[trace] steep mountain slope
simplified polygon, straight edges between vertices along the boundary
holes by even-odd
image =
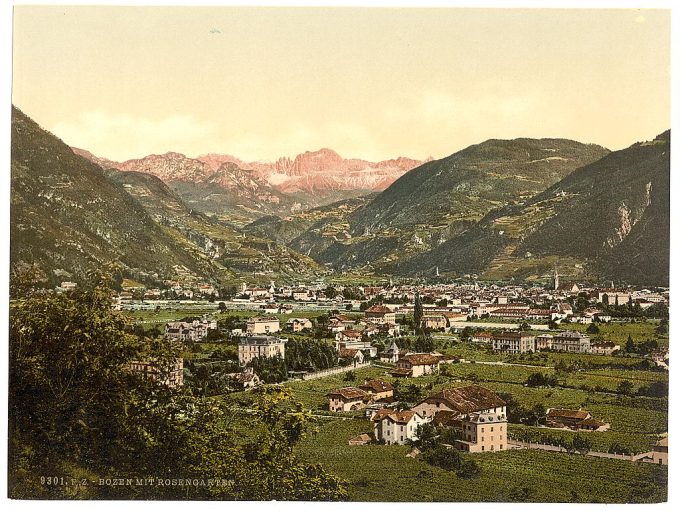
[[[273,243],[239,234],[191,211],[159,178],[140,173],[112,171],[106,172],[99,166],[76,154],[60,140],[48,133],[17,109],[13,109],[12,125],[11,234],[11,263],[13,267],[21,263],[36,264],[55,283],[66,278],[82,279],[86,273],[116,259],[125,266],[127,275],[147,283],[157,283],[161,280],[175,277],[177,265],[185,267],[198,278],[218,283],[231,281],[243,272],[277,272],[282,275],[309,275],[318,268],[313,262]]]
[[[314,261],[268,239],[240,232],[188,207],[174,192],[157,177],[139,172],[114,172],[111,173],[112,179],[122,184],[126,191],[136,198],[160,225],[174,238],[180,240],[187,240],[204,253],[211,257],[214,264],[240,274],[248,272],[249,279],[256,281],[265,279],[249,276],[256,274],[285,281],[311,276],[322,270]]]
[[[301,207],[295,200],[278,191],[256,173],[242,169],[237,164],[225,161],[215,168],[197,159],[189,158],[182,154],[171,152],[160,155],[152,155],[119,163],[101,159],[84,150],[77,149],[76,151],[95,162],[120,171],[129,171],[145,173],[158,177],[165,183],[193,208],[204,213],[214,215],[223,220],[238,225],[245,224],[263,215],[293,211]]]
[[[488,278],[542,278],[556,265],[563,274],[603,278],[648,285],[668,283],[669,250],[670,132],[666,132],[650,142],[637,143],[626,149],[611,153],[598,161],[579,169],[523,204],[495,210],[466,232],[449,240],[433,250],[400,265],[398,270],[406,273],[431,272],[438,267],[440,272],[479,273]]]
[[[113,260],[118,260],[127,267],[127,271],[136,277],[148,280],[173,275],[173,265],[184,265],[192,271],[210,278],[219,278],[217,269],[212,266],[208,259],[186,251],[176,244],[131,196],[119,185],[109,180],[99,166],[75,154],[60,140],[43,130],[34,122],[14,107],[12,113],[11,188],[11,263],[13,267],[20,263],[33,263],[40,267],[53,283],[58,281],[57,273],[62,270],[76,278]]]
[[[447,223],[458,220],[462,214],[482,215],[494,207],[527,198],[559,180],[577,168],[597,160],[609,152],[598,145],[588,145],[565,139],[517,139],[513,140],[489,140],[480,144],[471,146],[446,158],[427,163],[401,177],[367,206],[356,212],[351,219],[354,233],[390,227],[423,223]]]
[[[560,139],[519,139],[515,140],[491,140],[472,146],[441,160],[429,162],[405,174],[368,204],[348,216],[349,237],[332,244],[315,245],[299,249],[314,256],[317,261],[341,269],[364,267],[378,271],[389,271],[395,264],[428,251],[469,229],[491,210],[510,204],[518,203],[543,190],[574,170],[607,154],[607,150],[599,146]]]

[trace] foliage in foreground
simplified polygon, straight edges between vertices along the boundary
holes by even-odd
[[[172,389],[154,380],[137,378],[127,369],[130,360],[155,359],[160,367],[177,357],[176,348],[159,340],[154,342],[135,336],[123,316],[111,310],[108,287],[103,282],[93,290],[71,294],[26,295],[13,304],[10,320],[9,449],[9,494],[11,498],[72,499],[91,498],[289,500],[340,500],[347,497],[345,482],[327,473],[320,465],[299,461],[292,449],[305,435],[310,415],[298,404],[291,402],[289,389],[268,388],[260,392],[249,411],[250,435],[240,435],[232,419],[245,411],[235,411],[222,402],[194,397],[183,389]],[[99,482],[111,478],[155,483],[110,486]],[[157,481],[196,481],[200,484],[161,484]],[[57,477],[55,485],[40,476]]]

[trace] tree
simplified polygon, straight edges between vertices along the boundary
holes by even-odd
[[[631,336],[629,334],[624,348],[627,353],[634,353],[636,350],[635,344]]]
[[[166,365],[178,358],[176,347],[163,339],[150,340],[133,335],[126,316],[113,310],[105,277],[92,289],[65,295],[14,295],[10,317],[9,398],[9,495],[14,498],[52,498],[200,500],[338,500],[347,499],[347,483],[327,473],[319,464],[309,464],[295,457],[294,448],[307,432],[310,414],[291,400],[290,389],[269,388],[256,392],[249,421],[255,435],[245,440],[233,420],[240,412],[225,401],[197,398],[185,389],[168,387],[162,383]],[[124,486],[49,486],[36,484],[34,474],[53,474],[94,480],[110,476],[136,478],[220,479],[230,484],[207,486],[142,485]],[[160,372],[157,380],[137,376],[129,370],[129,362],[142,359],[154,361]]]
[[[343,381],[348,382],[354,381],[356,378],[356,376],[353,370],[349,370],[351,371],[347,371],[344,376]]]
[[[655,330],[656,335],[664,335],[668,334],[668,319],[664,318],[663,318]]]
[[[324,291],[325,296],[331,300],[337,297],[338,293],[334,286],[328,286]]]
[[[625,395],[632,395],[633,391],[633,383],[628,380],[622,380],[617,387],[617,393],[619,393]]]
[[[529,331],[531,328],[530,324],[527,322],[522,322],[519,326],[519,330],[522,331]]]
[[[417,332],[421,327],[421,323],[423,315],[423,308],[421,299],[420,295],[417,291],[415,295],[414,312],[414,325]]]
[[[227,308],[225,302],[219,302],[218,306],[218,310],[223,313],[224,312],[228,309]]]
[[[421,353],[429,353],[435,350],[435,344],[434,340],[431,336],[427,335],[422,335],[417,337],[414,343],[414,348],[416,352]]]
[[[599,334],[600,332],[600,330],[597,324],[593,323],[589,323],[591,324],[587,327],[586,332],[589,334]]]
[[[572,441],[572,445],[574,450],[582,454],[587,454],[591,450],[592,446],[592,442],[587,438],[577,434]]]

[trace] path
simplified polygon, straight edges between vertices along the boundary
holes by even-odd
[[[617,454],[595,451],[588,451],[587,453],[581,454],[588,456],[637,462],[638,461],[650,461],[643,458],[651,458],[652,454],[651,452],[641,453],[631,455]],[[534,449],[555,452],[567,452],[564,448],[557,446],[517,440],[513,439],[508,439],[508,449]]]

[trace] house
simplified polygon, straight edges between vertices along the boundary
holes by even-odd
[[[133,373],[150,380],[160,380],[160,383],[172,388],[182,386],[184,381],[183,376],[183,358],[178,358],[163,369],[159,368],[157,361],[153,360],[134,360],[128,363],[128,367]]]
[[[383,305],[374,305],[365,311],[365,318],[370,321],[376,324],[387,324],[392,325],[396,324],[396,314],[392,310],[387,307]]]
[[[470,452],[491,452],[507,450],[507,419],[504,413],[482,413],[476,412],[465,415],[461,420],[461,428],[462,438],[455,441],[455,447],[460,450]]]
[[[420,327],[424,329],[441,330],[447,328],[447,321],[445,316],[441,315],[426,315],[421,318]]]
[[[478,385],[471,385],[463,387],[448,387],[426,398],[411,408],[424,418],[433,418],[438,412],[445,411],[454,412],[457,418],[474,413],[506,415],[506,403],[500,397],[490,390]]]
[[[609,429],[609,424],[594,419],[588,410],[574,410],[566,409],[548,408],[546,412],[546,426],[556,428],[566,428],[578,431],[580,430],[593,431],[605,431]]]
[[[266,334],[280,332],[280,324],[278,318],[274,316],[263,316],[261,317],[253,317],[248,319],[246,323],[246,332],[249,334]]]
[[[229,379],[232,381],[235,386],[246,390],[254,388],[260,385],[261,381],[258,375],[254,373],[253,368],[247,368],[243,371],[238,373],[232,373],[228,374]]]
[[[347,361],[355,365],[364,363],[364,355],[361,350],[354,348],[340,348],[338,351],[338,357],[339,361]]]
[[[470,340],[475,343],[478,343],[491,344],[492,340],[492,334],[489,332],[479,332],[471,335]]]
[[[653,448],[652,455],[652,462],[656,464],[663,465],[668,465],[668,436],[664,436],[659,440]]]
[[[380,354],[380,361],[387,363],[395,363],[409,352],[405,349],[400,349],[397,345],[394,340],[389,349],[385,351]]]
[[[373,401],[386,400],[390,400],[393,398],[394,388],[392,384],[381,379],[372,379],[368,380],[365,380],[363,384],[357,387],[371,395]]]
[[[345,388],[337,389],[330,392],[326,395],[329,401],[329,410],[333,412],[358,410],[364,408],[371,399],[370,395],[362,389],[355,387],[347,387]]]
[[[261,336],[251,336],[243,337],[240,341],[238,347],[239,364],[244,367],[255,358],[273,358],[278,357],[285,359],[285,344],[288,340],[270,336]]]
[[[515,331],[503,331],[501,332],[494,332],[492,336],[492,347],[494,351],[514,354],[532,352],[536,350],[535,336],[527,332]]]
[[[396,362],[396,368],[390,373],[396,377],[417,377],[432,374],[438,370],[440,359],[430,354],[412,354],[410,355],[405,355]]]
[[[620,350],[620,346],[610,341],[603,342],[592,342],[590,346],[590,352],[594,354],[611,355],[615,352]]]
[[[168,322],[165,326],[165,337],[171,340],[179,342],[194,342],[198,340],[191,323],[185,322]]]
[[[590,337],[575,331],[567,331],[554,334],[552,342],[552,349],[558,351],[582,353],[589,353],[591,348],[590,343]]]
[[[387,444],[405,444],[410,440],[415,440],[418,438],[417,433],[418,426],[430,421],[411,410],[403,411],[396,411],[388,409],[380,409],[370,418],[374,425],[374,436],[377,441],[383,441]]]
[[[300,288],[292,290],[291,295],[292,299],[298,301],[304,301],[308,300],[310,296],[308,290],[303,288]]]
[[[352,438],[348,441],[348,445],[354,446],[361,445],[365,445],[371,442],[371,438],[369,434],[364,433]]]
[[[552,344],[553,336],[550,334],[542,334],[535,337],[536,349],[537,351],[548,350],[552,349]]]
[[[311,321],[307,318],[292,318],[286,321],[286,326],[294,332],[299,332],[308,329],[312,329],[313,325]]]

